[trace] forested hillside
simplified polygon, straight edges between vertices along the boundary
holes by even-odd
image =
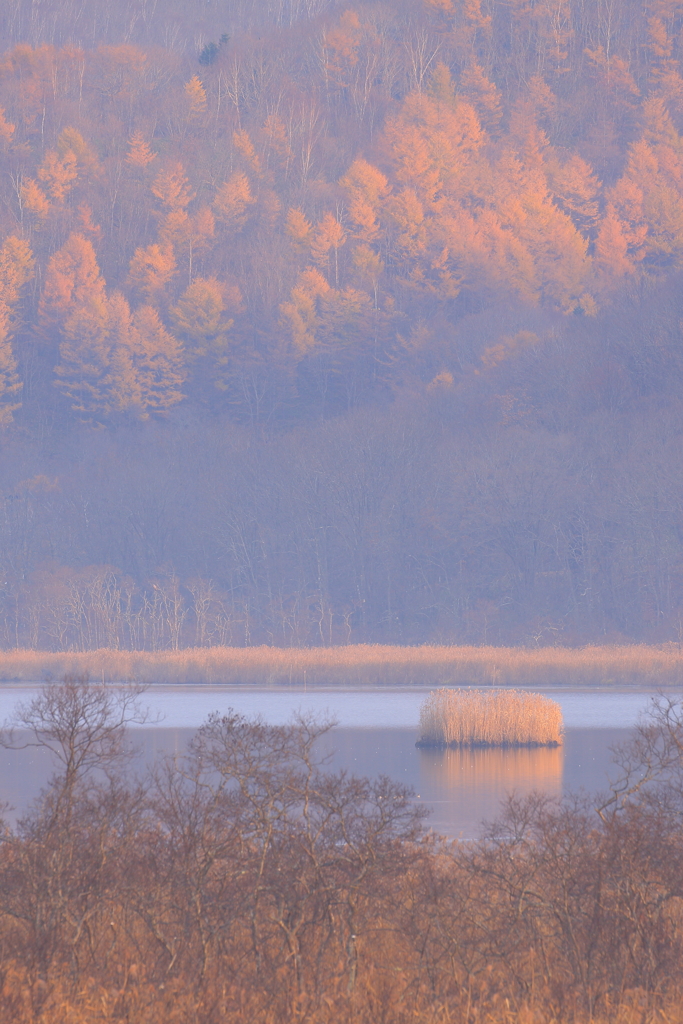
[[[338,5],[320,0],[262,3],[44,3],[8,0],[0,21],[0,645],[52,648],[158,647],[221,643],[325,644],[355,641],[571,644],[600,640],[678,640],[683,634],[682,318],[683,314],[683,0],[416,0]]]

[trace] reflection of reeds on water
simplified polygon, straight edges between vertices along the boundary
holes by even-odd
[[[556,702],[540,694],[514,690],[496,690],[490,691],[449,689],[443,688],[431,692],[421,707],[419,746],[429,747],[486,746],[556,746],[561,742],[563,725],[561,708]]]
[[[562,789],[563,761],[562,747],[550,747],[483,748],[425,749],[421,751],[421,775],[438,789],[445,789],[451,797],[459,794],[466,797],[476,806],[480,804],[486,809],[492,801],[502,798],[504,792],[514,792],[521,796],[536,789],[551,796],[560,796]]]

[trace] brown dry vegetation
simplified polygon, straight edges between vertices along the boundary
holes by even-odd
[[[0,847],[0,1019],[15,1024],[487,1024],[678,1024],[683,1002],[683,924],[680,883],[683,860],[683,708],[659,698],[650,717],[618,756],[619,780],[600,808],[536,797],[511,803],[477,843],[446,843],[428,834],[406,788],[385,779],[373,782],[323,770],[317,762],[315,739],[325,728],[309,720],[272,728],[234,716],[212,718],[199,730],[185,758],[173,759],[140,785],[131,783],[123,758],[125,721],[136,719],[135,694],[72,679],[48,688],[19,715],[24,734],[60,755],[52,782],[17,828],[4,830]]]
[[[562,713],[559,704],[542,695],[515,690],[507,691],[456,690],[443,688],[431,693],[421,707],[419,746],[553,746],[561,744],[563,728]]]
[[[327,648],[217,647],[152,652],[103,649],[85,652],[7,651],[0,653],[0,681],[32,681],[59,677],[69,673],[88,673],[91,677],[108,681],[136,680],[142,683],[189,683],[251,685],[367,686],[388,685],[513,685],[667,686],[683,684],[683,653],[678,645],[595,646],[573,649],[555,647],[531,650],[520,648],[427,645],[415,647],[362,644]]]

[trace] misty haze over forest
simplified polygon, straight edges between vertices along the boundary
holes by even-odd
[[[337,5],[319,0],[222,3],[4,0],[0,19],[0,645],[54,649],[199,645],[464,642],[534,644],[680,640],[683,633],[682,320],[683,211],[683,1],[415,0]]]
[[[2,702],[19,701],[0,731],[0,1018],[15,1024],[648,1024],[683,1021],[683,650],[683,0],[3,0],[0,4],[0,634]],[[319,712],[332,697],[355,707],[352,727]],[[474,840],[469,814],[482,818],[503,791],[507,801]],[[628,736],[623,717],[661,687]],[[562,686],[566,711],[537,692]],[[419,732],[399,721],[397,706],[408,707]],[[192,730],[207,701],[218,709]]]

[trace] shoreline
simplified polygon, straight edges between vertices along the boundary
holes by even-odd
[[[84,652],[54,652],[18,650],[0,651],[0,685],[34,684],[72,674],[88,674],[91,679],[114,683],[137,682],[145,685],[238,687],[285,690],[292,687],[318,689],[417,688],[461,686],[487,686],[498,688],[535,686],[618,689],[683,687],[683,652],[676,643],[656,646],[638,645],[524,649],[510,647],[353,645],[327,648],[217,647],[154,652],[101,649]]]

